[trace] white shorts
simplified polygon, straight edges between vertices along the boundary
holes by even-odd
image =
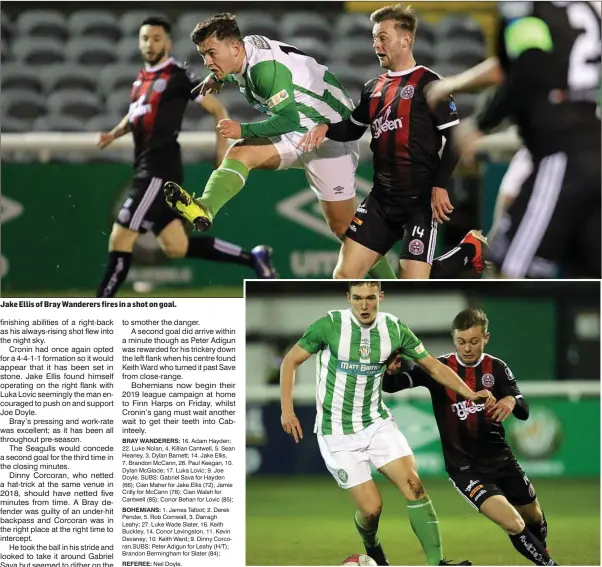
[[[341,488],[348,489],[368,481],[372,478],[369,462],[377,469],[398,458],[412,455],[413,453],[405,437],[398,428],[394,420],[390,419],[379,421],[354,434],[326,435],[317,434],[321,454],[329,471],[333,476]]]
[[[499,190],[499,195],[515,198],[517,197],[523,184],[531,174],[533,170],[533,166],[530,153],[527,149],[523,147],[514,155],[502,180]]]
[[[304,169],[310,187],[314,192],[319,200],[328,201],[338,201],[351,199],[355,197],[356,189],[356,181],[355,177],[359,159],[359,141],[339,142],[326,139],[320,147],[304,154],[297,145],[303,134],[296,132],[291,132],[277,137],[268,138],[276,148],[282,160],[278,170],[297,169]]]

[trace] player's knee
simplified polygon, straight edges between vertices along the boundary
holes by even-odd
[[[407,490],[408,494],[412,499],[417,500],[423,498],[425,495],[425,491],[421,481],[416,472],[414,472],[407,478]]]
[[[188,240],[178,241],[180,240],[172,242],[162,242],[161,247],[166,256],[171,259],[176,259],[185,257],[187,252],[188,244]]]
[[[523,519],[517,514],[505,519],[500,523],[501,527],[510,535],[516,535],[521,533],[525,528],[525,523]]]
[[[537,500],[535,500],[531,505],[524,507],[520,509],[520,513],[522,517],[526,522],[531,523],[540,523],[543,518],[543,513],[541,509]]]
[[[235,144],[229,148],[225,158],[227,158],[239,161],[245,165],[248,169],[252,169],[258,166],[260,162],[259,157],[253,147],[244,145]]]
[[[134,244],[138,236],[138,234],[133,231],[124,228],[118,225],[114,225],[109,237],[109,251],[132,252]]]
[[[330,229],[335,236],[340,239],[343,239],[349,227],[349,219],[327,218],[327,223]]]
[[[350,279],[363,278],[365,274],[363,273],[357,273],[347,267],[337,265],[334,270],[333,275],[333,279]]]
[[[366,506],[362,506],[362,514],[368,523],[372,524],[378,520],[381,514],[382,510],[382,502],[373,502]]]

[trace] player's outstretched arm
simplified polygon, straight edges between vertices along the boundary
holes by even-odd
[[[489,390],[483,390],[475,392],[465,384],[465,383],[453,370],[446,365],[442,363],[431,355],[416,361],[434,380],[466,398],[476,403],[485,403],[487,408],[495,403],[495,399]]]
[[[504,77],[501,66],[497,57],[492,57],[460,74],[430,83],[425,90],[428,104],[433,109],[441,102],[452,94],[477,90],[501,83]]]
[[[384,392],[393,393],[419,386],[424,386],[428,387],[428,382],[431,378],[423,369],[404,358],[398,351],[392,354],[387,363],[387,368],[383,376],[382,383],[382,388]]]
[[[266,101],[266,105],[273,114],[269,119],[263,121],[240,124],[242,138],[264,138],[281,135],[298,130],[300,126],[300,117],[295,102],[292,75],[287,67],[276,61],[262,61],[251,68],[250,73],[254,88],[254,92]]]
[[[97,137],[96,144],[101,150],[111,144],[113,141],[129,132],[131,129],[129,119],[129,114],[126,114],[122,119],[117,126],[116,126],[109,132],[103,132],[99,133]]]
[[[293,392],[296,369],[312,355],[296,343],[285,356],[282,362],[280,370],[281,406],[282,413],[281,420],[282,426],[285,432],[293,436],[296,443],[303,438],[303,432],[299,421],[295,414],[294,409]]]

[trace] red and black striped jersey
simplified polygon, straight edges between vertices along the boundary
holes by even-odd
[[[414,366],[411,370],[395,375],[395,389],[390,389],[385,379],[383,391],[395,391],[420,386],[426,386],[431,393],[432,405],[441,440],[446,470],[450,473],[476,468],[480,470],[493,470],[501,463],[514,457],[505,439],[505,432],[502,423],[493,421],[486,415],[484,404],[476,404],[435,381],[430,375],[418,366]],[[473,391],[488,389],[499,400],[507,396],[523,398],[510,369],[502,360],[484,353],[478,363],[469,366],[462,363],[454,352],[437,358],[458,374]]]
[[[196,100],[197,96],[191,94],[191,90],[201,83],[199,79],[172,58],[157,66],[141,70],[132,86],[129,109],[129,120],[135,144],[134,163],[137,176],[163,176],[167,173],[182,168],[179,144],[177,140],[186,106],[190,100]]]
[[[372,135],[371,148],[373,155],[374,183],[373,191],[390,195],[391,201],[420,196],[427,190],[429,195],[439,165],[443,131],[459,122],[455,103],[452,96],[432,113],[425,100],[424,86],[442,77],[424,66],[419,65],[408,70],[383,74],[367,82],[364,87],[360,101],[351,116],[351,121],[358,126],[370,126]]]

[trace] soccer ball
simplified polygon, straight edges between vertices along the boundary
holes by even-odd
[[[360,554],[355,554],[346,558],[341,564],[343,566],[376,566],[377,564],[372,558],[366,555]]]

